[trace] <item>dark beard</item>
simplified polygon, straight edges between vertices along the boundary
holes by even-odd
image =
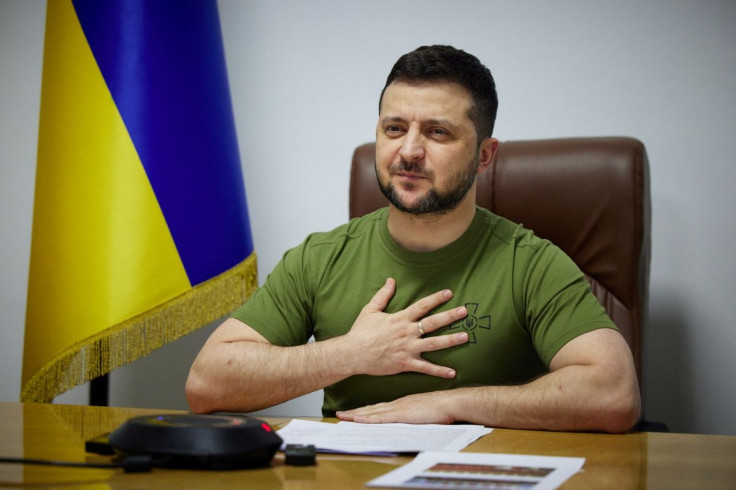
[[[377,174],[378,186],[389,202],[401,212],[414,215],[433,215],[437,216],[445,214],[455,209],[467,194],[476,179],[479,162],[477,154],[473,161],[467,166],[464,173],[455,174],[448,191],[441,193],[435,188],[431,189],[412,206],[405,206],[400,200],[395,188],[392,183],[384,185]],[[417,165],[401,160],[398,171],[410,171],[418,173],[423,173]]]

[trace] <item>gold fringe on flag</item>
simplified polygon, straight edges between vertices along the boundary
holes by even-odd
[[[61,352],[37,371],[22,388],[21,402],[50,403],[56,396],[146,355],[177,339],[230,313],[246,301],[257,287],[257,259],[254,251],[250,256],[234,267],[172,299],[122,323],[110,327],[99,333],[73,345]]]

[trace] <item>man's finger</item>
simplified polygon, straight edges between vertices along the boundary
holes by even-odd
[[[451,379],[456,377],[456,370],[443,366],[433,364],[425,360],[418,359],[409,365],[409,370],[437,377]]]
[[[367,305],[362,309],[365,311],[376,311],[383,312],[395,292],[395,280],[392,278],[388,278],[386,282],[374,295]]]
[[[467,343],[469,338],[467,332],[462,332],[455,334],[449,334],[426,338],[421,340],[421,352],[437,351],[460,345]]]
[[[404,312],[409,316],[410,320],[415,321],[421,319],[430,311],[440,305],[446,302],[452,298],[453,294],[449,289],[439,291],[423,298],[414,303],[405,309]]]
[[[422,323],[422,328],[425,334],[433,332],[443,327],[466,317],[468,313],[465,306],[461,306],[450,310],[440,312],[431,316],[420,319]]]

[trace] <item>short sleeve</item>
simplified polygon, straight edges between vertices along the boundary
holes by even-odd
[[[308,240],[300,245],[286,252],[280,261],[268,277],[262,287],[256,290],[248,301],[233,313],[232,317],[242,321],[262,335],[272,344],[282,346],[290,346],[304,344],[311,337],[313,329],[312,320],[312,300],[314,296],[308,284],[306,270],[307,265],[306,254]]]
[[[616,328],[592,292],[589,284],[578,267],[565,253],[548,241],[542,240],[538,246],[528,248],[526,252],[530,254],[527,266],[521,268],[523,276],[519,278],[521,308],[524,316],[523,321],[527,328],[535,348],[543,362],[548,366],[555,354],[569,341],[587,332],[602,328]]]

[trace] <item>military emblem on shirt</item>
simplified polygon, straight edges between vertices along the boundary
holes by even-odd
[[[477,317],[478,303],[466,303],[465,306],[469,314],[463,319],[451,324],[449,328],[452,329],[462,328],[468,332],[468,343],[477,343],[476,331],[480,328],[481,329],[490,330],[490,315],[478,316]]]

